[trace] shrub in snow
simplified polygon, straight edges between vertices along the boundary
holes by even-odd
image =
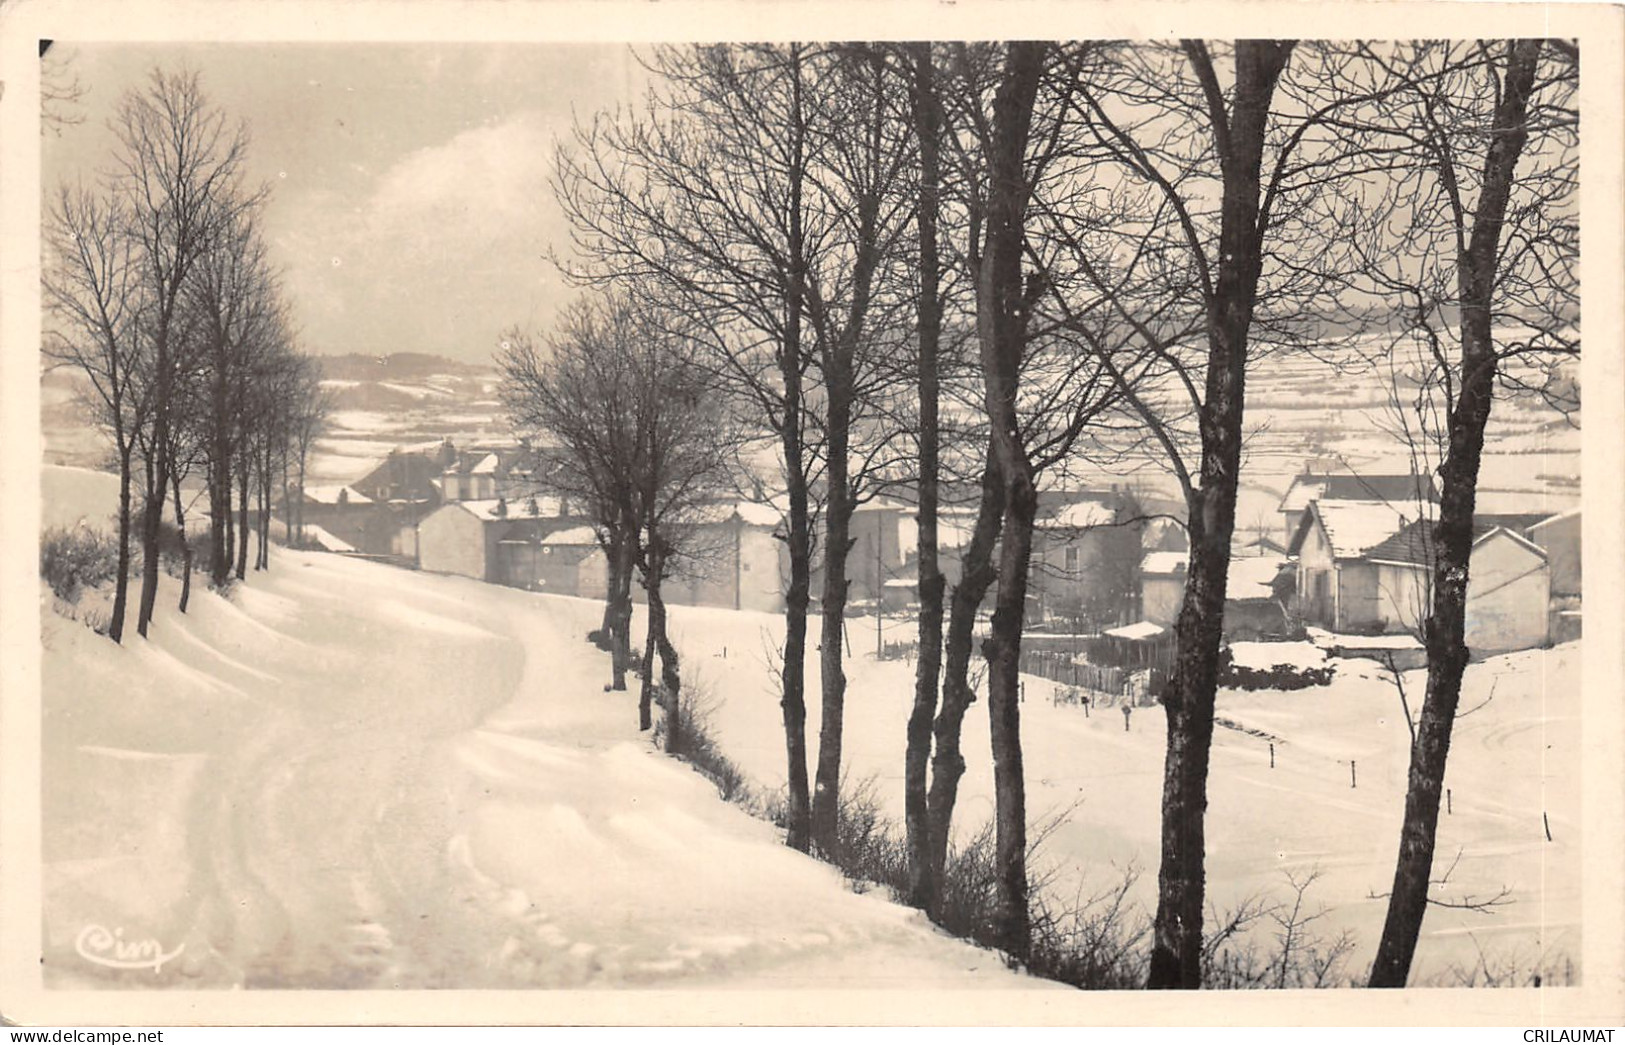
[[[1263,690],[1295,690],[1330,684],[1335,674],[1335,668],[1333,664],[1316,665],[1300,662],[1275,663],[1265,667],[1256,662],[1238,663],[1231,647],[1227,645],[1221,648],[1218,670],[1218,683],[1220,687],[1250,691]]]
[[[758,804],[742,770],[722,753],[711,730],[711,719],[715,709],[715,698],[708,693],[685,687],[677,702],[677,713],[680,725],[681,749],[667,752],[681,757],[713,783],[723,801],[735,801],[750,808]],[[668,726],[664,714],[655,723],[652,740],[657,746],[667,751]]]
[[[208,553],[206,533],[195,531],[184,536],[179,528],[173,522],[166,520],[160,524],[159,538],[160,560],[165,570],[170,576],[179,578],[184,570],[186,549],[190,547],[193,566],[206,561]]]
[[[86,528],[53,528],[42,535],[40,549],[40,574],[58,598],[69,604],[76,602],[82,590],[97,587],[112,580],[116,574],[118,557],[117,541],[113,536]]]

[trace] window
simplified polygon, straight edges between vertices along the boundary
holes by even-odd
[[[1079,563],[1079,552],[1078,548],[1069,546],[1065,549],[1064,558],[1066,571],[1071,572],[1077,571]]]

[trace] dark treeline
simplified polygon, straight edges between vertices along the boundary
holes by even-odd
[[[118,563],[109,636],[121,642],[127,615],[133,545],[140,546],[141,580],[136,627],[145,636],[154,616],[169,509],[183,565],[178,609],[186,611],[194,562],[187,528],[196,484],[207,493],[206,568],[211,585],[221,587],[269,564],[269,522],[275,495],[287,499],[290,480],[302,483],[308,450],[324,409],[317,365],[301,353],[258,227],[266,189],[246,184],[247,129],[209,102],[195,74],[154,71],[146,85],[122,96],[109,125],[117,141],[103,171],[56,189],[47,206],[44,298],[50,317],[45,352],[52,361],[84,372],[95,422],[111,437],[119,476]]]

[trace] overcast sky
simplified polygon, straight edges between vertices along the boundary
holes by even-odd
[[[499,331],[513,323],[543,327],[572,292],[547,260],[549,248],[568,249],[565,227],[548,185],[554,140],[568,136],[575,111],[583,117],[642,94],[642,72],[625,47],[608,45],[402,45],[396,44],[72,45],[63,41],[49,57],[66,59],[85,91],[78,107],[83,122],[44,134],[43,188],[105,168],[114,142],[106,120],[122,91],[142,84],[153,66],[197,69],[208,97],[250,126],[249,177],[272,186],[263,221],[306,347],[312,353],[424,351],[469,361],[488,361]]]

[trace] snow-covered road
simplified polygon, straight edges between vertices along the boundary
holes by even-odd
[[[318,987],[1034,986],[1003,969],[996,956],[942,936],[911,910],[851,890],[831,868],[784,849],[772,827],[721,801],[705,778],[654,750],[636,730],[632,695],[603,693],[604,657],[583,641],[596,607],[328,556],[286,553],[227,601],[199,592],[185,618],[166,612],[148,643],[132,637],[123,649],[46,612],[44,810],[46,976],[51,985]],[[87,925],[180,952],[160,968],[109,969],[84,942]]]

